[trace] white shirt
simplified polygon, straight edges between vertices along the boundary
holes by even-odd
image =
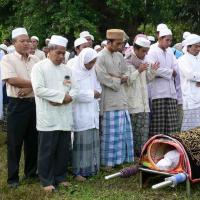
[[[78,89],[75,84],[71,74],[71,70],[62,64],[57,66],[52,63],[50,59],[45,59],[35,64],[32,70],[31,77],[33,88],[35,95],[36,105],[37,127],[38,131],[52,131],[56,130],[71,131],[73,123],[72,114],[72,103],[67,104],[59,106],[54,106],[49,103],[51,102],[62,103],[65,95],[65,93],[69,93],[70,97],[71,95],[74,100],[78,91]],[[63,83],[65,75],[70,76],[71,84],[65,85]]]
[[[70,68],[74,68],[73,67],[77,59],[77,56],[75,56],[75,57],[70,59],[69,61],[68,59],[66,66]]]
[[[198,56],[194,56],[191,54],[187,52],[183,56],[178,59],[179,68],[181,81],[181,86],[183,98],[183,108],[184,110],[191,109],[200,108],[200,87],[197,87],[195,83],[200,82],[200,57]]]
[[[46,57],[44,52],[38,49],[36,49],[35,52],[34,56],[35,55],[36,56],[41,60],[45,59]]]

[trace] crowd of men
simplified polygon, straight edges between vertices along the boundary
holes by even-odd
[[[9,187],[16,188],[19,184],[19,164],[23,145],[25,162],[24,171],[26,179],[39,177],[41,183],[45,191],[52,192],[58,185],[69,186],[67,179],[67,169],[70,156],[72,160],[73,177],[78,181],[85,181],[89,177],[97,174],[101,165],[105,170],[110,171],[116,166],[125,163],[134,163],[134,157],[139,157],[143,146],[150,137],[157,134],[170,134],[191,129],[200,126],[200,35],[184,32],[182,42],[172,46],[172,31],[164,24],[159,24],[156,31],[157,43],[154,37],[143,34],[136,35],[130,45],[127,41],[127,34],[122,29],[109,29],[106,33],[106,40],[93,48],[94,38],[88,31],[81,32],[79,37],[74,42],[74,51],[68,53],[67,48],[68,40],[60,35],[53,35],[45,40],[45,46],[42,51],[38,49],[39,39],[36,35],[29,38],[26,28],[17,28],[12,31],[12,46],[7,39],[0,47],[1,84],[0,88],[1,100],[1,118],[7,119],[8,181]]]

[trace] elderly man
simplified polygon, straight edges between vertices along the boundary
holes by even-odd
[[[181,85],[183,96],[183,106],[184,114],[182,128],[183,131],[198,127],[200,126],[200,89],[200,59],[199,55],[200,49],[200,36],[195,34],[190,34],[185,40],[184,42],[186,50],[186,52],[182,57],[178,59],[179,69],[180,71]]]
[[[36,176],[37,164],[37,136],[36,125],[35,104],[30,77],[31,71],[34,64],[40,60],[35,56],[28,54],[29,48],[29,38],[27,32],[25,28],[17,28],[12,31],[12,37],[13,41],[16,51],[3,57],[1,64],[1,78],[6,82],[7,94],[9,98],[8,113],[8,184],[12,187],[17,187],[19,183],[19,165],[21,154],[22,145],[24,144],[25,165],[24,172],[26,178],[31,178]]]
[[[39,39],[37,36],[32,36],[31,39],[31,41],[35,50],[35,55],[41,60],[45,59],[46,57],[44,52],[38,49]]]
[[[71,103],[75,96],[76,96],[77,90],[72,79],[71,70],[62,63],[66,52],[67,39],[61,36],[53,35],[49,43],[49,49],[50,49],[48,58],[36,64],[33,69],[31,77],[34,92],[35,92],[37,116],[37,128],[39,132],[38,162],[38,174],[45,191],[52,192],[58,184],[59,185],[68,186],[66,171],[67,173],[67,165],[69,144],[71,141],[71,135],[70,133],[72,125],[72,108]]]
[[[135,155],[139,158],[144,143],[148,140],[149,136],[149,111],[150,113],[149,104],[149,100],[147,86],[147,82],[153,80],[155,76],[158,67],[158,63],[153,64],[149,63],[149,62],[146,56],[151,44],[151,42],[144,36],[137,36],[133,45],[133,51],[126,59],[128,66],[129,72],[129,80],[126,89],[128,96],[129,113],[131,114],[132,125],[134,132],[134,145]]]
[[[80,38],[85,38],[88,42],[88,47],[93,48],[93,46],[94,36],[92,35],[87,31],[84,31],[80,33]]]
[[[160,67],[157,70],[155,79],[149,84],[152,103],[152,120],[150,126],[150,135],[163,134],[172,134],[178,131],[178,127],[177,104],[177,99],[180,103],[182,100],[180,89],[180,77],[178,71],[178,65],[175,57],[171,49],[169,48],[171,44],[172,40],[172,33],[170,29],[162,29],[159,33],[158,46],[150,49],[148,53],[148,57],[152,62],[156,62],[160,63]]]
[[[128,78],[125,74],[127,71],[127,67],[122,54],[118,52],[122,47],[124,35],[124,31],[119,29],[112,29],[107,31],[106,37],[107,35],[108,44],[99,54],[96,65],[96,69],[97,77],[100,82],[102,86],[101,111],[102,116],[103,115],[102,127],[101,144],[101,164],[104,165],[106,170],[111,170],[113,166],[119,165],[125,162],[133,162],[134,158],[133,151],[133,140],[131,123],[130,118],[128,111],[128,104],[127,97],[124,86],[124,83],[126,83]]]
[[[68,59],[67,66],[69,67],[73,67],[74,64],[77,58],[77,57],[84,48],[88,47],[88,41],[84,38],[77,38],[74,42],[74,49],[76,53],[75,57],[70,59],[69,61]]]

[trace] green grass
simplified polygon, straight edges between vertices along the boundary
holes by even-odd
[[[75,182],[70,174],[69,176],[69,180],[72,184],[68,189],[64,188],[60,188],[57,193],[50,194],[46,194],[42,189],[39,183],[34,181],[28,182],[22,181],[17,189],[8,189],[6,182],[7,176],[6,153],[6,143],[5,145],[6,138],[4,133],[0,133],[0,200],[44,200],[48,199],[57,200],[141,200],[166,200],[164,199],[173,200],[178,199],[182,200],[186,199],[185,184],[179,185],[175,188],[168,188],[157,190],[151,190],[151,184],[160,182],[154,178],[150,180],[148,184],[142,189],[139,188],[138,180],[138,176],[134,176],[129,178],[117,178],[110,180],[104,180],[104,176],[109,174],[101,171],[97,176],[91,178],[83,183],[79,183]],[[197,184],[192,184],[192,199],[200,200],[200,186]],[[24,176],[23,175],[23,162],[21,162],[20,171],[20,177]],[[116,172],[121,168],[115,170]]]

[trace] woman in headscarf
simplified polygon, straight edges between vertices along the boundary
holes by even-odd
[[[85,48],[80,53],[72,70],[73,72],[73,76],[79,86],[79,94],[76,100],[73,104],[74,131],[73,154],[73,171],[76,180],[80,181],[84,181],[88,177],[94,175],[98,172],[100,164],[100,153],[99,130],[99,103],[98,101],[100,97],[101,89],[100,83],[97,80],[95,72],[94,67],[96,61],[97,55],[96,51],[90,48]]]

